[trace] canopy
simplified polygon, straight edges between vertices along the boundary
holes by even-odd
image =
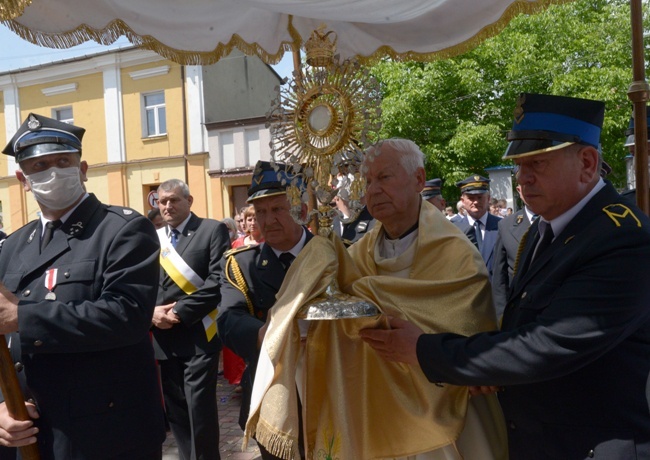
[[[103,44],[110,44],[123,34],[133,43],[155,51],[167,58],[183,64],[210,64],[225,56],[235,47],[248,54],[255,54],[270,64],[278,62],[286,49],[298,49],[315,29],[323,23],[338,36],[337,49],[342,59],[355,56],[363,63],[387,56],[400,60],[427,60],[460,54],[479,44],[481,40],[499,33],[516,14],[537,12],[552,3],[562,3],[568,0],[251,0],[48,0],[7,0],[0,8],[0,17],[6,25],[25,39],[39,45],[56,48],[67,48],[91,39]]]

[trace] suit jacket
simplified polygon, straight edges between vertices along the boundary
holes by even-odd
[[[430,380],[465,385],[507,385],[499,397],[508,424],[510,459],[650,459],[650,412],[648,382],[650,378],[650,273],[647,263],[650,258],[650,220],[634,205],[619,196],[608,182],[570,222],[549,248],[529,264],[538,234],[536,222],[531,227],[509,296],[502,324],[502,331],[474,336],[471,340],[449,334],[420,336],[417,347],[419,363]]]
[[[483,239],[481,248],[479,251],[486,264],[490,280],[492,276],[494,257],[494,247],[496,242],[498,231],[498,225],[501,218],[488,213],[486,227],[483,233]],[[451,221],[462,231],[463,231],[473,244],[478,248],[478,246],[475,235],[474,227],[469,225],[468,217],[464,216],[456,221]]]
[[[220,305],[221,298],[219,286],[221,269],[220,262],[222,256],[231,246],[227,227],[222,223],[215,220],[200,218],[192,214],[179,239],[176,250],[186,263],[205,281],[204,285],[189,296],[160,268],[160,280],[156,305],[163,305],[176,302],[175,309],[182,322],[169,329],[153,328],[154,342],[157,359],[167,359],[172,356],[187,357],[208,353],[218,352],[221,348],[221,342],[217,336],[208,342],[202,319]]]
[[[494,260],[492,277],[491,281],[497,318],[501,318],[506,304],[508,291],[512,281],[514,267],[519,246],[521,239],[531,225],[524,208],[515,213],[502,219],[498,224],[498,233],[494,248]]]
[[[336,235],[340,237],[346,246],[349,246],[360,239],[374,227],[375,221],[365,206],[358,217],[353,221],[346,224],[342,224],[342,220],[337,216],[334,217],[333,222],[333,229]]]
[[[224,276],[221,283],[222,302],[218,317],[218,326],[223,343],[246,361],[247,368],[241,381],[243,389],[242,403],[240,413],[240,425],[245,425],[248,415],[253,380],[259,354],[257,346],[258,332],[267,319],[268,312],[275,303],[277,293],[280,289],[285,276],[284,268],[270,246],[266,244],[238,248],[226,254],[221,263]],[[234,259],[241,271],[246,284],[242,286],[251,303],[250,307],[238,285],[233,262],[228,259]],[[314,236],[306,230],[306,245]]]
[[[164,420],[153,352],[148,332],[155,304],[159,251],[154,228],[148,220],[131,209],[103,205],[91,194],[77,208],[54,236],[42,254],[39,250],[42,227],[38,219],[11,234],[0,254],[0,278],[7,288],[18,297],[19,334],[10,334],[12,356],[25,386],[25,397],[34,399],[40,411],[38,440],[42,459],[78,459],[135,458],[154,451],[165,439]],[[46,300],[45,271],[56,269],[55,300]]]

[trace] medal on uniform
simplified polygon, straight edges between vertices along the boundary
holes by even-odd
[[[57,275],[58,269],[54,268],[55,269],[50,269],[46,271],[45,276],[45,281],[44,283],[46,288],[49,292],[45,296],[45,300],[49,300],[52,301],[56,300],[56,295],[53,291],[56,285],[57,281]]]

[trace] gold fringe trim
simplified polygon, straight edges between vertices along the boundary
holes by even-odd
[[[289,16],[288,32],[294,41],[282,42],[276,52],[269,52],[256,43],[248,43],[235,33],[227,44],[220,43],[213,51],[202,52],[178,50],[165,45],[152,36],[136,34],[126,23],[119,19],[113,21],[104,29],[93,29],[86,25],[81,25],[74,30],[57,34],[48,34],[28,29],[12,19],[20,14],[12,14],[19,10],[21,15],[25,7],[32,0],[2,0],[9,3],[7,16],[4,15],[4,9],[0,9],[0,18],[3,24],[24,39],[35,44],[51,48],[69,48],[91,40],[104,45],[110,45],[123,35],[133,44],[153,51],[166,58],[183,65],[206,65],[213,64],[236,48],[248,55],[255,55],[268,64],[275,64],[280,61],[285,52],[301,48],[304,41],[293,25],[292,16]],[[540,0],[533,2],[517,0],[508,7],[496,22],[485,27],[470,39],[445,49],[427,53],[408,52],[398,53],[389,46],[382,46],[369,56],[356,56],[360,63],[368,65],[376,63],[388,57],[396,61],[419,61],[424,62],[450,58],[467,52],[476,47],[485,40],[494,36],[501,32],[513,18],[521,14],[535,14],[543,11],[553,4],[569,3],[576,0]]]
[[[299,458],[298,444],[298,440],[295,436],[290,436],[285,433],[280,433],[274,429],[262,419],[258,418],[256,425],[256,429],[253,434],[257,442],[263,445],[269,453],[277,457],[287,460],[291,460]],[[248,442],[248,436],[245,436],[242,449],[246,449]]]
[[[32,3],[32,0],[3,0],[0,4],[0,20],[10,20],[22,15],[24,11],[24,9]]]

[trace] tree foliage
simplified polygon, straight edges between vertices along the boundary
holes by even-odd
[[[605,158],[615,169],[610,178],[616,187],[625,187],[625,157],[627,153],[622,141],[632,109],[627,93],[632,77],[631,34],[629,0],[581,0],[573,3],[552,6],[539,15],[515,17],[502,32],[471,51],[454,58],[427,63],[408,63],[382,62],[373,67],[373,73],[380,82],[382,93],[382,137],[402,137],[412,139],[421,147],[427,158],[427,177],[441,177],[446,180],[445,193],[450,202],[459,195],[453,183],[473,173],[485,174],[484,168],[509,164],[501,158],[507,145],[505,135],[512,125],[512,115],[518,94],[522,92],[541,93],[603,100],[606,104],[606,115],[601,139]]]

